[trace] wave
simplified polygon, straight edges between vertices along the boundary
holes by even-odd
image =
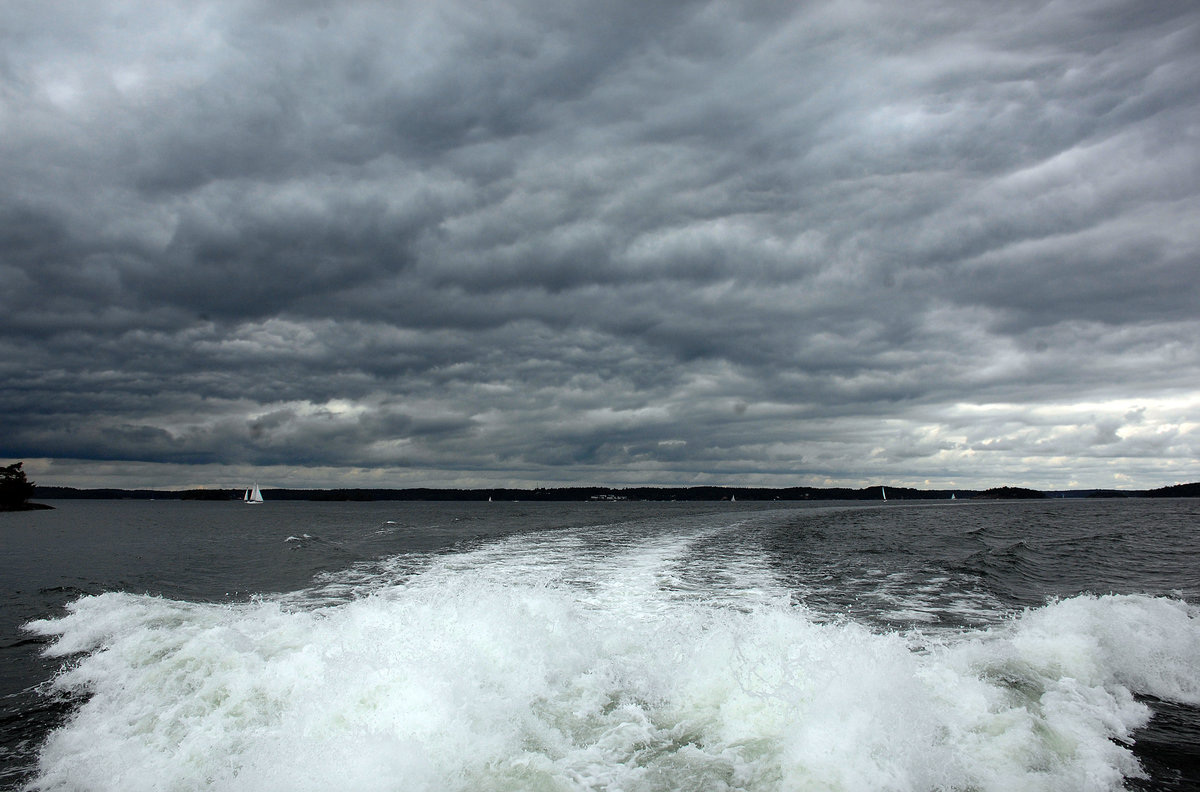
[[[1182,601],[1138,595],[1083,596],[1057,601],[986,629],[934,633],[878,631],[853,621],[828,622],[799,606],[749,554],[706,564],[692,552],[705,537],[668,535],[620,549],[607,539],[555,535],[429,559],[397,584],[382,566],[356,597],[317,607],[283,597],[217,606],[115,592],[80,598],[58,619],[33,622],[26,629],[55,641],[47,652],[70,660],[52,686],[80,699],[76,713],[43,746],[31,789],[364,790],[724,790],[1075,790],[1122,789],[1123,779],[1142,774],[1128,741],[1151,713],[1136,695],[1200,705],[1200,625],[1196,609]]]

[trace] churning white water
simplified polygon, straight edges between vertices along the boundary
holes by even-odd
[[[719,555],[697,548],[727,525],[639,534],[614,526],[586,535],[565,531],[528,534],[448,555],[398,557],[359,565],[296,594],[231,604],[202,604],[122,593],[83,597],[61,619],[36,621],[30,629],[53,638],[52,654],[76,658],[52,684],[89,697],[41,750],[35,790],[438,790],[1053,790],[1115,790],[1141,770],[1125,742],[1149,714],[1133,693],[1200,704],[1200,629],[1195,608],[1177,600],[1144,596],[1080,596],[1059,601],[982,629],[889,631],[809,610],[754,551],[731,544]]]

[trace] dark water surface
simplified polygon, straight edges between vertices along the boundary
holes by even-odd
[[[56,511],[0,514],[0,787],[41,789],[656,790],[1200,789],[1200,541],[1200,502],[1192,500],[854,503],[236,503],[59,500]]]

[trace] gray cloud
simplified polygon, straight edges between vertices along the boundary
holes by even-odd
[[[492,483],[990,484],[1151,486],[1195,478],[1200,387],[1194,218],[1200,211],[1200,14],[1188,3],[922,3],[902,9],[878,3],[323,3],[231,2],[95,4],[66,13],[44,3],[16,2],[0,25],[0,457],[20,459],[45,483],[235,485],[250,474],[291,486],[465,486]]]

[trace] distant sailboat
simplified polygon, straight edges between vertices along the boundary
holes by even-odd
[[[881,486],[881,490],[882,500],[886,501],[887,499],[885,487]]]
[[[256,482],[253,487],[245,491],[243,499],[245,503],[250,504],[263,503],[263,497],[259,486]]]

